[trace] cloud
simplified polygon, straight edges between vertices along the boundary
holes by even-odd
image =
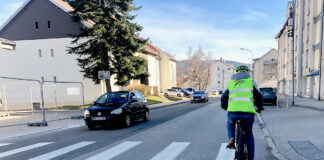
[[[268,18],[268,15],[266,13],[258,11],[251,9],[245,9],[245,12],[243,16],[243,20],[250,21],[264,19]]]
[[[170,54],[175,55],[178,60],[186,58],[185,52],[188,50],[188,46],[195,48],[199,45],[208,53],[208,52],[212,53],[214,58],[219,58],[221,57],[230,60],[234,60],[244,62],[250,62],[250,54],[240,50],[241,47],[248,48],[255,52],[255,58],[260,56],[272,48],[276,48],[277,44],[275,39],[273,38],[277,29],[277,28],[266,30],[257,30],[253,28],[249,29],[241,29],[238,27],[235,29],[222,28],[208,24],[203,21],[198,21],[194,22],[194,20],[184,18],[180,20],[178,19],[173,19],[166,16],[159,16],[162,18],[157,18],[146,15],[138,18],[138,23],[144,26],[142,36],[150,38],[154,44],[170,53]]]

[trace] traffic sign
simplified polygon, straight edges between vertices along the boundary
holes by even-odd
[[[106,71],[102,70],[104,71],[99,71],[98,74],[98,78],[101,79],[110,79],[110,71]]]

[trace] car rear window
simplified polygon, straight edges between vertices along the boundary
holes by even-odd
[[[204,94],[204,92],[202,91],[198,91],[194,92],[194,94]]]
[[[263,92],[273,92],[273,88],[260,88],[260,91]]]

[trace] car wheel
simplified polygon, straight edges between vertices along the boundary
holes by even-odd
[[[179,94],[176,96],[181,97],[181,95]]]
[[[163,95],[166,97],[169,95],[166,93]]]
[[[276,100],[271,104],[276,105],[277,105],[277,101]]]
[[[146,109],[143,120],[145,121],[149,121],[149,111],[147,110]]]
[[[89,124],[87,125],[88,129],[92,130],[96,129],[96,126],[94,125]]]
[[[190,102],[193,103],[193,101]]]
[[[132,118],[131,118],[130,114],[126,114],[124,118],[124,121],[122,125],[124,126],[122,127],[126,127],[126,128],[131,126],[132,122]]]

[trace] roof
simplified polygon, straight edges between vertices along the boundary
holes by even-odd
[[[147,45],[151,47],[155,49],[153,50],[157,50],[160,54],[161,53],[165,55],[172,61],[176,62],[177,61],[174,57],[170,56],[170,54],[164,51],[151,43],[148,42],[147,44],[149,44]]]
[[[150,43],[146,43],[144,47],[144,52],[155,56],[159,56],[159,51],[153,47]]]
[[[255,59],[253,59],[253,61],[257,61],[261,59],[267,55],[274,51],[278,53],[278,50],[273,48],[266,53],[260,57]]]
[[[235,69],[234,66],[231,65],[224,62],[225,61],[220,60],[216,60],[216,62],[220,62],[221,63],[232,69]]]
[[[70,14],[70,12],[74,10],[74,8],[68,4],[69,3],[62,0],[47,0],[51,2],[59,8],[61,9],[68,14]],[[0,27],[0,31],[1,30],[8,25],[10,21],[20,13],[32,0],[26,0],[14,13],[14,14],[10,16],[8,20]],[[82,20],[81,23],[84,25],[89,27],[95,24],[92,20],[88,20],[86,21]]]

